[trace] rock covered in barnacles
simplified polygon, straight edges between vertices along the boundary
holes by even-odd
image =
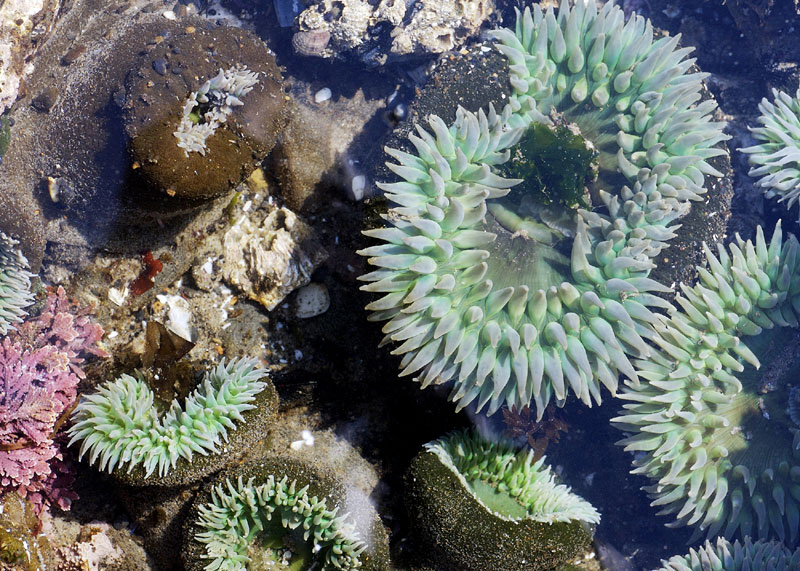
[[[249,297],[265,306],[268,310],[272,310],[292,291],[309,283],[312,272],[327,257],[327,253],[311,239],[311,229],[291,211],[285,208],[274,208],[259,222],[254,218],[244,216],[227,232],[223,240],[223,251],[224,257],[222,272],[225,280],[239,289]]]
[[[399,0],[381,0],[377,2],[366,0],[314,0],[298,17],[299,30],[292,41],[297,53],[323,57],[340,57],[352,52],[367,63],[381,65],[391,58],[395,59],[413,55],[438,54],[454,49],[468,37],[477,32],[481,25],[494,11],[494,2],[490,0],[447,0],[421,3],[412,10],[409,3]]]
[[[199,29],[190,26],[184,33],[164,41],[140,59],[138,70],[128,77],[125,110],[125,128],[129,139],[134,169],[149,185],[171,197],[194,199],[214,197],[223,194],[248,176],[272,148],[285,121],[285,103],[281,77],[273,56],[263,42],[248,32],[237,28]]]

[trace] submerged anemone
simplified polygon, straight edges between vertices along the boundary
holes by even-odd
[[[800,568],[800,549],[792,552],[779,542],[758,540],[754,543],[749,537],[745,538],[743,544],[738,541],[732,543],[720,536],[715,545],[708,541],[700,549],[690,549],[689,554],[685,556],[675,556],[666,561],[662,561],[663,567],[657,571],[788,571]]]
[[[713,100],[700,101],[703,73],[688,73],[695,60],[685,58],[691,48],[677,48],[679,37],[654,40],[650,22],[638,16],[625,23],[623,11],[610,2],[600,8],[591,0],[544,11],[537,5],[517,14],[516,30],[494,30],[498,48],[509,58],[510,102],[500,113],[459,109],[450,128],[436,115],[428,118],[432,134],[419,126],[409,137],[417,153],[385,149],[398,163],[386,165],[403,180],[379,185],[396,205],[384,217],[391,227],[365,231],[383,243],[360,251],[378,269],[361,277],[366,291],[386,294],[367,306],[374,321],[386,321],[384,343],[398,342],[393,354],[403,355],[401,375],[416,375],[423,387],[455,380],[450,397],[460,409],[474,402],[491,414],[504,405],[521,408],[535,401],[539,418],[552,398],[561,406],[570,391],[587,405],[601,402],[601,384],[614,395],[620,373],[637,380],[628,356],[646,357],[655,317],[649,308],[669,306],[653,293],[669,290],[648,277],[655,258],[678,227],[672,225],[704,191],[704,175],[721,175],[707,160],[727,153],[719,144],[728,138],[711,118]]]
[[[21,322],[26,312],[25,308],[33,302],[33,295],[31,291],[31,279],[33,275],[29,270],[28,261],[20,249],[17,241],[0,231],[0,335],[5,335],[14,324]]]
[[[791,234],[784,243],[779,223],[768,243],[760,226],[754,242],[736,237],[736,243],[718,249],[717,256],[704,244],[708,267],[699,268],[701,282],[692,287],[681,285],[682,294],[675,298],[680,307],[661,317],[654,342],[658,347],[648,360],[636,360],[638,375],[648,381],[625,391],[620,397],[628,401],[621,415],[613,420],[619,428],[632,434],[620,442],[627,450],[637,452],[633,473],[646,475],[656,482],[646,489],[662,514],[672,514],[676,520],[669,526],[695,525],[695,537],[708,536],[778,538],[793,546],[800,538],[800,429],[793,419],[791,397],[800,367],[800,333],[797,326],[800,313],[800,244]]]
[[[349,514],[341,514],[347,503],[345,487],[331,474],[294,460],[275,458],[243,465],[223,473],[203,490],[193,505],[187,521],[183,556],[186,569],[229,570],[280,568],[295,571],[318,569],[327,571],[361,569],[365,571],[381,571],[389,568],[387,538],[375,511],[368,512],[369,521],[356,522]],[[358,531],[355,523],[363,524]]]
[[[558,484],[543,459],[536,461],[532,450],[520,451],[505,443],[489,442],[473,432],[457,431],[425,445],[425,450],[415,458],[406,479],[407,503],[421,539],[429,545],[434,558],[448,568],[471,570],[500,569],[552,569],[578,553],[591,542],[592,526],[600,521],[600,515],[591,504],[571,492],[567,486]]]
[[[156,405],[154,392],[143,379],[125,375],[102,385],[96,393],[83,397],[73,413],[74,425],[68,430],[70,445],[81,441],[79,457],[89,454],[89,462],[110,473],[121,472],[126,463],[128,475],[134,470],[136,476],[131,482],[150,486],[155,479],[162,485],[176,485],[168,477],[180,462],[192,463],[195,455],[206,456],[219,453],[219,445],[229,441],[229,431],[242,431],[238,424],[257,419],[259,423],[265,423],[274,415],[277,403],[274,389],[256,359],[245,358],[222,362],[206,374],[201,384],[181,403],[174,399],[168,407]],[[158,479],[150,477],[157,470]]]
[[[800,200],[800,88],[794,98],[784,92],[773,89],[773,103],[764,97],[759,105],[760,114],[759,121],[763,126],[750,129],[759,144],[738,150],[749,154],[749,163],[754,166],[749,172],[750,176],[759,177],[756,185],[761,188],[767,198],[779,197],[778,202],[786,202],[786,207],[790,208]]]

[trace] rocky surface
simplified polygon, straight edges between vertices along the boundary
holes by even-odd
[[[468,37],[475,35],[485,21],[493,14],[495,9],[493,0],[449,0],[427,1],[410,4],[401,0],[382,0],[375,2],[364,0],[313,0],[297,18],[298,30],[293,39],[293,46],[298,53],[308,56],[350,58],[355,57],[370,65],[382,65],[388,62],[413,56],[435,55],[458,48]]]

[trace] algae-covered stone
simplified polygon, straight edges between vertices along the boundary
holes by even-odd
[[[237,28],[203,29],[191,26],[182,34],[163,40],[139,61],[138,69],[128,77],[125,110],[125,129],[129,138],[134,170],[153,187],[171,197],[195,199],[219,196],[246,178],[272,148],[285,121],[285,100],[280,72],[272,54],[261,40],[248,32]]]
[[[32,505],[15,492],[10,492],[5,495],[0,503],[0,568],[11,568],[26,571],[35,571],[52,568],[52,550],[46,537],[39,535],[40,523]]]
[[[599,515],[589,503],[570,492],[566,486],[556,484],[543,460],[534,462],[532,453],[517,452],[507,444],[486,442],[474,433],[456,432],[429,444],[413,461],[406,478],[406,501],[420,542],[429,549],[431,563],[441,570],[483,571],[491,569],[530,571],[555,569],[590,546],[594,524],[599,521]]]
[[[351,508],[350,490],[328,470],[290,458],[269,458],[225,471],[203,488],[189,511],[184,532],[183,562],[187,571],[194,571],[207,568],[232,569],[266,569],[276,565],[289,570],[324,569],[359,569],[365,571],[382,571],[389,569],[388,544],[386,533],[375,511],[363,509],[363,504],[356,502],[362,509]]]

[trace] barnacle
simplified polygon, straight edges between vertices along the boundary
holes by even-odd
[[[695,535],[776,537],[793,546],[800,538],[800,428],[793,420],[792,391],[800,365],[800,337],[797,330],[800,311],[800,245],[793,235],[784,242],[779,223],[768,243],[760,226],[755,241],[737,240],[726,248],[720,245],[716,255],[704,244],[708,267],[699,268],[701,282],[691,288],[683,284],[676,300],[680,307],[661,317],[654,340],[658,348],[648,360],[635,360],[639,376],[648,381],[623,392],[620,397],[630,402],[613,422],[631,435],[619,443],[638,453],[632,473],[648,475],[655,483],[645,488],[662,514],[674,514],[675,521],[669,526],[696,525]]]
[[[191,509],[187,524],[183,557],[187,569],[230,570],[279,567],[291,570],[320,569],[326,571],[360,569],[374,571],[388,568],[388,542],[376,514],[371,511],[371,519],[366,522],[366,537],[356,526],[355,518],[341,512],[346,504],[346,491],[336,478],[307,464],[293,460],[275,458],[244,465],[225,472],[203,490]]]
[[[743,544],[738,541],[732,543],[724,538],[719,537],[715,545],[708,541],[699,549],[690,549],[688,556],[675,556],[666,561],[662,561],[663,566],[657,571],[747,571],[752,570],[785,571],[800,568],[800,549],[792,552],[779,542],[759,540],[755,542],[746,537]]]
[[[33,295],[31,291],[31,279],[33,275],[29,270],[28,262],[18,245],[18,241],[0,231],[0,335],[5,335],[14,323],[19,323],[26,313],[25,308],[33,302]]]
[[[426,449],[414,459],[407,478],[407,502],[421,536],[443,562],[460,569],[551,569],[575,554],[591,540],[590,526],[599,522],[600,516],[593,506],[556,481],[543,459],[535,461],[533,451],[518,451],[507,443],[487,441],[474,432],[458,431],[424,445]]]
[[[423,387],[455,380],[450,397],[461,408],[475,402],[491,414],[504,405],[520,408],[535,402],[539,419],[551,399],[561,406],[570,391],[586,404],[601,403],[601,384],[615,394],[620,373],[637,380],[628,356],[645,357],[655,317],[649,308],[669,306],[653,293],[669,289],[648,277],[655,258],[675,232],[673,224],[703,192],[704,175],[721,175],[707,160],[727,152],[718,144],[728,138],[710,117],[716,103],[701,98],[702,73],[688,73],[695,60],[685,58],[690,48],[677,48],[679,37],[654,40],[650,22],[638,16],[625,23],[623,11],[609,2],[599,9],[593,0],[581,0],[573,6],[563,0],[558,13],[535,6],[517,14],[516,32],[503,29],[492,32],[509,63],[511,91],[508,105],[498,114],[492,106],[475,114],[459,108],[450,128],[437,116],[428,117],[431,133],[420,127],[409,138],[417,153],[385,149],[398,162],[387,166],[403,180],[379,185],[396,205],[384,217],[391,226],[364,232],[383,243],[359,251],[378,269],[361,277],[364,290],[385,295],[367,306],[372,321],[386,321],[384,343],[399,342],[393,353],[403,355],[401,376],[414,374]],[[543,165],[542,156],[554,157]]]
[[[243,423],[247,412],[256,409],[255,401],[262,394],[272,393],[271,383],[265,378],[266,370],[259,366],[257,359],[245,358],[221,362],[206,374],[202,382],[185,400],[184,405],[173,399],[165,413],[154,404],[154,393],[143,379],[124,374],[117,379],[103,384],[96,393],[83,397],[73,413],[74,424],[69,430],[70,444],[81,441],[79,457],[88,454],[89,462],[110,473],[128,464],[128,472],[136,468],[142,468],[145,480],[157,470],[158,476],[163,477],[175,469],[180,459],[191,463],[195,454],[206,456],[210,453],[218,454],[220,443],[228,441],[228,431],[237,430],[237,423]]]
[[[794,98],[784,92],[773,89],[773,103],[764,97],[759,105],[761,126],[750,129],[759,144],[738,150],[749,154],[749,163],[754,166],[749,172],[750,176],[759,177],[756,185],[763,189],[766,198],[779,197],[779,202],[786,202],[786,207],[791,208],[800,198],[800,88]]]

